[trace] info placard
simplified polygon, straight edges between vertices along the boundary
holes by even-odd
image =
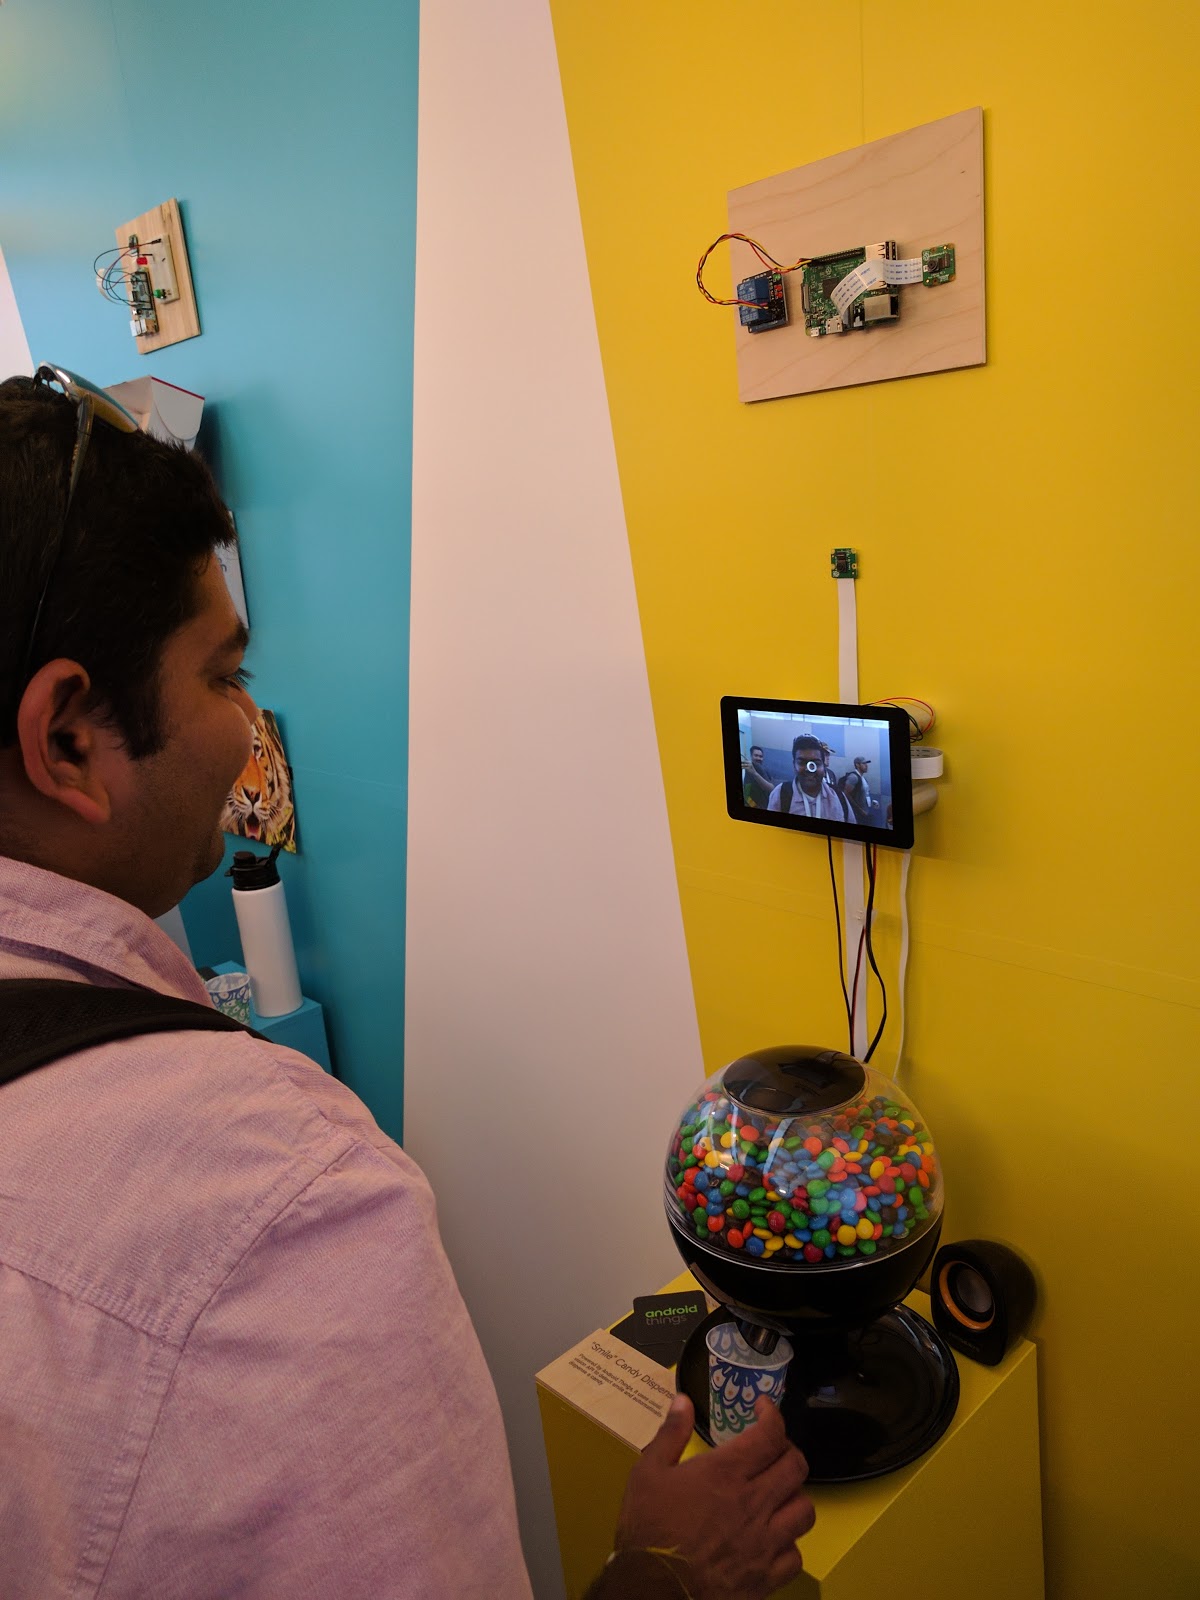
[[[606,1331],[598,1329],[536,1374],[538,1383],[621,1440],[640,1451],[651,1441],[666,1415],[675,1392],[674,1374]]]

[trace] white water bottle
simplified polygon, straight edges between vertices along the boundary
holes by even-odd
[[[302,998],[283,885],[275,865],[280,846],[275,846],[266,858],[247,850],[236,852],[227,875],[233,878],[232,896],[255,1013],[264,1018],[277,1017],[299,1009]]]

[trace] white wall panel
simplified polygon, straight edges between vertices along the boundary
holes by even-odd
[[[406,1146],[428,1173],[438,1196],[443,1235],[497,1382],[508,1426],[529,1561],[539,1597],[562,1593],[532,1376],[540,1365],[678,1269],[661,1208],[661,1164],[670,1123],[702,1069],[637,611],[549,15],[545,0],[427,0],[422,9],[416,329],[405,1102]]]
[[[0,251],[0,380],[17,374],[30,375],[33,369],[29,347],[14,296],[2,249]],[[47,359],[61,360],[57,355]]]

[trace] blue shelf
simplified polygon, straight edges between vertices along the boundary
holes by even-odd
[[[322,1005],[306,997],[298,1009],[290,1013],[271,1018],[260,1018],[251,1004],[249,1019],[250,1026],[275,1043],[295,1050],[309,1057],[328,1072],[332,1071]],[[211,969],[220,974],[245,971],[236,962],[224,962]]]

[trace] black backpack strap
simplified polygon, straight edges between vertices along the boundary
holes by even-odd
[[[212,1007],[143,989],[101,988],[82,982],[39,979],[33,980],[0,980],[0,1085],[58,1058],[95,1045],[154,1032],[192,1030],[248,1032],[258,1039],[264,1036]]]
[[[791,781],[784,781],[781,786],[780,805],[781,813],[791,813],[794,789]]]

